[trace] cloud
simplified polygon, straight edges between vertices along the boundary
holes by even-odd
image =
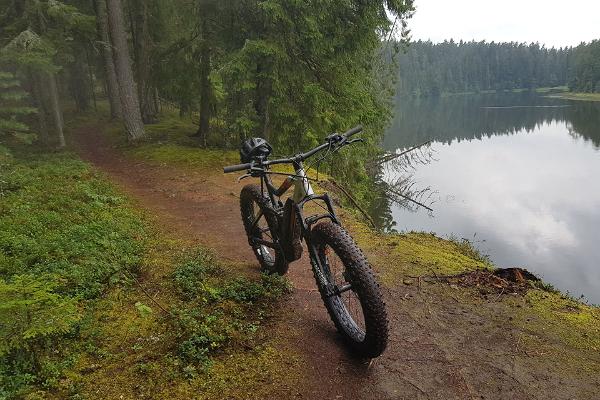
[[[440,42],[446,39],[463,40],[467,41],[472,40],[532,42],[538,42],[549,47],[575,46],[581,42],[600,38],[600,0],[572,0],[568,2],[553,0],[506,0],[502,1],[460,0],[449,1],[441,0],[416,0],[417,11],[409,23],[413,39],[431,40],[435,42]]]

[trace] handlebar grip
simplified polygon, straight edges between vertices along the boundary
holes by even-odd
[[[229,166],[224,167],[223,170],[224,173],[228,173],[245,170],[250,169],[252,165],[252,163],[247,163],[245,164],[241,164]]]
[[[347,138],[348,138],[362,131],[363,129],[362,125],[357,125],[357,126],[349,130],[342,135],[343,136]]]

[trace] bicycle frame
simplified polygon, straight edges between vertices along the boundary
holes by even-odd
[[[245,170],[249,172],[239,179],[252,176],[261,178],[261,194],[265,196],[265,187],[271,205],[270,210],[265,211],[273,214],[278,222],[277,232],[271,232],[273,236],[273,242],[266,241],[259,237],[249,237],[249,244],[260,252],[268,247],[280,251],[285,256],[281,242],[283,233],[292,232],[293,236],[297,230],[297,223],[300,227],[300,240],[304,240],[307,246],[315,274],[321,288],[325,288],[327,296],[331,293],[336,294],[348,289],[347,287],[340,289],[328,283],[322,271],[328,271],[328,264],[322,265],[317,254],[317,250],[311,241],[311,229],[316,222],[322,219],[329,218],[333,223],[340,225],[330,198],[327,194],[315,195],[303,166],[303,161],[324,150],[335,152],[342,147],[363,139],[349,139],[363,130],[362,126],[358,125],[342,134],[333,133],[326,138],[325,142],[306,152],[287,158],[272,160],[266,159],[271,150],[255,153],[250,161],[246,156],[242,157],[243,164],[223,167],[223,172],[227,173]],[[278,164],[292,164],[296,173],[289,176],[279,188],[274,187],[269,175],[274,173],[268,171],[269,166]],[[310,201],[319,202],[324,202],[326,213],[312,215],[308,217],[304,217],[304,205]],[[294,184],[294,193],[287,201],[287,210],[280,199],[283,194]],[[250,231],[254,230],[262,215],[262,210],[254,221]],[[284,245],[293,245],[297,237],[288,238]],[[283,226],[288,231],[282,231]],[[292,261],[298,258],[287,260]]]
[[[320,220],[328,218],[333,222],[339,225],[340,223],[335,211],[330,197],[327,193],[320,195],[315,194],[301,162],[293,164],[295,170],[295,174],[289,176],[279,188],[276,188],[271,181],[268,170],[260,174],[261,184],[261,189],[266,191],[270,200],[274,214],[278,221],[280,227],[290,227],[295,224],[296,220],[300,222],[301,232],[301,239],[304,240],[307,246],[312,265],[316,275],[323,287],[330,287],[332,295],[335,292],[322,272],[321,260],[319,259],[316,247],[311,242],[311,230],[313,225]],[[292,180],[294,188],[294,194],[290,197],[294,212],[289,214],[285,220],[283,203],[276,197],[280,197],[291,187],[290,180]],[[304,206],[311,201],[321,201],[325,204],[327,212],[304,217]],[[270,243],[263,240],[255,240],[258,244],[273,248],[283,245],[279,242],[282,238],[278,237],[273,237],[274,243]],[[258,216],[257,221],[261,218]],[[281,232],[277,232],[278,236]]]

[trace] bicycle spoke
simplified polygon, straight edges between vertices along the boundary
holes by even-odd
[[[254,229],[258,224],[259,221],[263,214],[259,207],[259,209],[258,216],[255,216],[254,219],[251,229],[254,230]],[[254,209],[253,210],[253,215],[255,215]],[[253,207],[254,208],[254,204]]]
[[[325,259],[328,269],[328,278],[330,283],[335,286],[337,293],[333,295],[339,297],[349,316],[360,330],[365,331],[365,323],[361,304],[357,294],[351,284],[344,275],[345,267],[342,261],[333,250],[326,246],[324,250]]]
[[[252,205],[252,220],[251,231],[253,234],[251,239],[256,253],[258,257],[268,263],[272,263],[274,259],[269,249],[275,249],[275,244],[267,221],[267,217],[258,204],[254,202]]]

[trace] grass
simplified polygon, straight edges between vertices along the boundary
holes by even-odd
[[[365,224],[359,221],[356,215],[344,212],[345,225],[348,226],[359,246],[374,256],[373,262],[380,267],[380,272],[383,283],[392,286],[406,278],[424,276],[450,275],[480,269],[489,269],[493,267],[487,257],[483,256],[467,241],[450,240],[441,238],[433,234],[421,232],[399,233],[383,233],[375,232]]]
[[[259,398],[283,385],[291,385],[299,378],[297,374],[280,369],[283,364],[294,370],[298,359],[280,344],[270,330],[272,315],[277,309],[276,299],[290,289],[286,280],[274,277],[244,277],[239,271],[239,266],[222,263],[209,252],[186,241],[173,240],[168,243],[151,244],[151,248],[143,262],[157,277],[147,277],[144,284],[149,291],[160,293],[156,298],[169,312],[165,313],[140,292],[132,290],[115,291],[96,308],[94,320],[83,333],[94,346],[68,375],[68,384],[61,389],[64,396],[74,386],[83,398],[92,397],[100,389],[105,397],[143,398],[148,397],[179,399],[195,398],[202,399]]]
[[[281,364],[295,369],[295,355],[283,350],[264,328],[277,308],[276,299],[290,289],[285,279],[242,273],[239,265],[222,263],[208,251],[187,240],[165,236],[152,218],[141,211],[100,174],[71,153],[44,154],[30,148],[10,151],[2,147],[0,165],[0,387],[0,398],[94,398],[100,389],[106,396],[134,398],[159,394],[171,398],[260,398],[262,394],[298,379],[297,374],[280,370]],[[215,154],[210,162],[220,162],[218,152],[202,151],[200,155]],[[198,161],[195,167],[204,168],[208,165]],[[169,154],[156,146],[157,154]],[[142,145],[154,148],[155,142]]]
[[[0,397],[9,397],[20,393],[31,385],[54,387],[63,369],[74,363],[77,356],[68,342],[77,332],[88,315],[88,306],[112,287],[127,282],[127,274],[137,272],[142,254],[146,228],[139,215],[113,187],[96,172],[71,153],[48,154],[29,148],[13,150],[12,156],[4,158],[0,170],[0,338]]]
[[[565,92],[561,92],[563,93],[558,93],[546,96],[552,98],[557,98],[570,100],[587,101],[600,101],[600,93],[587,93]]]

